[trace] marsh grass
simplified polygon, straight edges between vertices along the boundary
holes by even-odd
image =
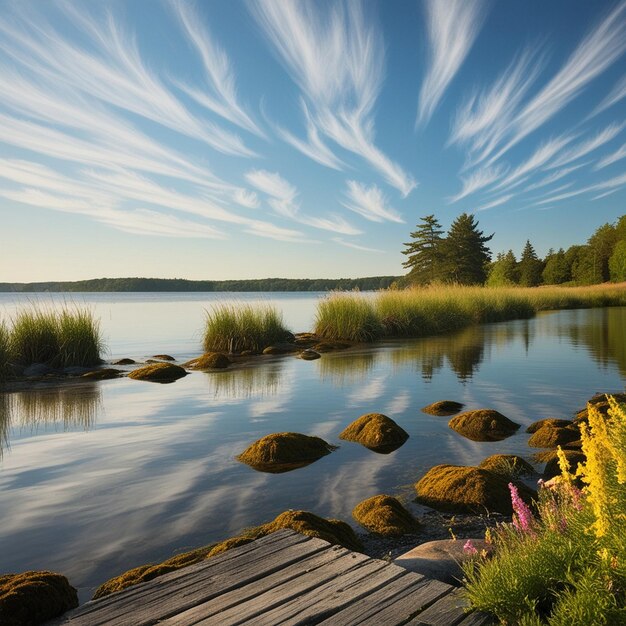
[[[270,305],[255,306],[247,304],[219,304],[206,311],[206,321],[203,342],[204,351],[236,353],[246,350],[258,352],[270,345],[284,341],[290,336],[290,332],[286,329],[283,323],[282,314]]]
[[[513,288],[503,287],[495,288],[436,285],[431,287],[402,290],[383,290],[371,297],[354,293],[335,293],[319,302],[315,330],[317,334],[327,338],[357,341],[369,341],[381,337],[397,338],[429,336],[458,330],[473,324],[531,318],[539,311],[578,308],[588,308],[626,305],[626,290],[623,285],[598,285],[589,287]]]
[[[18,312],[12,320],[7,332],[9,361],[25,366],[35,363],[44,363],[54,367],[81,366],[88,366],[100,363],[100,354],[103,348],[99,322],[88,308],[72,307],[65,307],[59,311],[42,309],[34,305],[29,308]]]
[[[10,339],[8,331],[4,323],[0,321],[0,381],[5,380],[9,374],[10,350]]]

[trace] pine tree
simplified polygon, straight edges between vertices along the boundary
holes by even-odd
[[[543,267],[543,264],[537,255],[532,245],[529,240],[527,240],[520,259],[519,268],[520,275],[519,282],[521,286],[530,287],[536,286],[541,283]]]
[[[561,248],[556,252],[548,253],[545,260],[545,266],[542,273],[543,282],[550,285],[555,284],[561,284],[571,280],[571,272],[567,262],[564,250]]]
[[[454,220],[448,232],[447,238],[442,242],[442,249],[444,253],[445,278],[449,281],[461,284],[483,284],[486,279],[487,265],[491,257],[491,253],[485,243],[491,240],[494,234],[485,237],[482,231],[478,230],[478,224],[472,215],[463,213]]]
[[[406,280],[412,284],[427,284],[441,278],[442,253],[441,248],[443,231],[440,224],[432,214],[419,219],[422,223],[417,225],[415,231],[410,234],[412,241],[402,244],[407,248],[401,252],[409,258],[402,265],[410,270]]]

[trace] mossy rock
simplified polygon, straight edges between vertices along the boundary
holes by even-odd
[[[409,437],[408,433],[389,417],[379,413],[369,413],[360,417],[343,430],[339,435],[340,439],[359,443],[371,450],[384,453],[390,452],[400,447]]]
[[[561,427],[567,427],[572,425],[572,421],[568,420],[553,418],[546,418],[534,422],[526,428],[526,433],[533,434],[537,431],[544,426]]]
[[[346,342],[334,341],[323,341],[313,345],[312,349],[320,353],[346,349],[351,347],[351,344]]]
[[[111,579],[97,589],[93,599],[98,599],[136,584],[147,581],[169,572],[189,566],[260,538],[282,529],[290,529],[301,534],[318,538],[354,551],[363,551],[363,546],[352,528],[341,520],[325,519],[306,511],[290,511],[282,513],[270,522],[250,529],[241,535],[173,557],[157,565],[146,565],[134,568],[117,577]]]
[[[128,374],[129,378],[145,381],[167,383],[172,382],[187,375],[187,373],[183,367],[170,363],[161,362],[142,367],[134,370]]]
[[[283,432],[268,435],[251,444],[237,459],[259,471],[274,473],[280,473],[305,466],[332,452],[337,448],[318,437],[290,432]]]
[[[124,371],[112,368],[101,368],[84,373],[81,377],[82,378],[90,380],[107,380],[117,378],[126,373]]]
[[[556,450],[548,451],[550,456],[546,458],[546,464],[543,475],[544,479],[548,480],[561,474],[561,470],[559,464],[558,455]],[[586,457],[581,451],[575,450],[563,450],[569,466],[569,473],[575,473],[579,463],[584,464],[586,461]]]
[[[309,361],[314,360],[321,358],[321,355],[313,350],[309,349],[305,349],[298,354],[299,358],[305,360]]]
[[[512,421],[497,411],[490,409],[480,409],[462,413],[451,419],[449,423],[449,427],[470,440],[477,441],[498,441],[506,438],[514,434],[520,427],[520,425]]]
[[[554,426],[549,424],[545,424],[532,434],[528,442],[529,446],[537,448],[555,448],[562,446],[570,445],[580,440],[580,431],[577,426],[571,424],[565,427]]]
[[[396,498],[386,495],[377,495],[361,502],[353,509],[352,514],[356,521],[370,532],[386,536],[398,536],[417,532],[419,528],[419,523],[411,514]]]
[[[210,353],[206,353],[185,363],[184,366],[196,370],[219,369],[227,368],[231,363],[230,359],[225,354],[214,352]]]
[[[533,466],[521,457],[516,455],[506,454],[496,454],[486,458],[480,463],[478,467],[484,469],[500,474],[507,477],[529,476],[535,474]]]
[[[76,589],[70,585],[65,576],[47,571],[29,571],[19,574],[9,574],[0,576],[0,623],[4,626],[34,626],[59,616],[69,610],[78,607],[78,598]]]
[[[301,333],[296,333],[294,337],[294,342],[298,347],[303,348],[310,347],[320,342],[320,338],[317,334],[306,332]]]
[[[439,465],[430,469],[427,473],[415,486],[418,502],[438,510],[456,513],[477,513],[496,512],[508,515],[512,514],[511,496],[508,484],[513,482],[519,490],[520,497],[529,504],[536,497],[536,493],[518,481],[511,481],[500,474],[484,469],[476,467],[445,465]]]
[[[608,416],[608,411],[610,407],[607,396],[611,396],[620,404],[626,403],[626,393],[615,393],[611,394],[601,393],[597,393],[592,398],[587,401],[588,405],[592,405],[604,417]],[[585,408],[577,412],[574,419],[574,423],[584,422],[588,422],[588,406],[585,407]]]
[[[114,365],[131,365],[136,363],[136,361],[130,358],[121,358],[111,363]]]
[[[285,342],[271,345],[264,348],[261,354],[268,355],[279,355],[292,353],[297,351],[301,348],[293,343],[289,343]]]
[[[152,358],[161,360],[166,361],[175,361],[176,359],[170,355],[166,354],[156,354],[158,355],[153,355],[153,357]]]
[[[93,597],[94,600],[122,590],[139,583],[146,582],[162,575],[202,561],[210,554],[215,544],[210,545],[177,555],[159,564],[155,564],[143,565],[132,569],[119,576],[110,579],[98,587]]]
[[[421,411],[428,414],[439,416],[449,416],[458,413],[464,406],[464,404],[454,401],[446,400],[438,401],[422,408]]]

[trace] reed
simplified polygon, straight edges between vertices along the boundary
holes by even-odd
[[[5,325],[4,322],[0,322],[0,381],[5,380],[9,374],[9,362],[10,358],[9,353],[10,347],[9,338],[9,334]]]
[[[268,346],[285,340],[291,335],[283,323],[282,314],[270,305],[254,306],[246,304],[219,304],[212,307],[207,313],[203,342],[204,351],[236,353],[246,350],[257,352],[261,351]]]
[[[100,360],[100,355],[104,348],[100,328],[100,321],[96,320],[89,309],[78,307],[73,310],[63,309],[57,317],[58,322],[59,352],[58,359],[59,365],[66,366],[74,365],[79,366],[88,366],[98,364]]]
[[[614,306],[626,306],[626,290],[623,285],[606,285],[586,287],[518,288],[501,287],[495,288],[437,285],[431,287],[402,290],[386,290],[378,292],[374,297],[350,293],[338,293],[319,301],[315,330],[317,334],[330,339],[344,339],[354,341],[370,341],[382,336],[393,338],[430,336],[457,330],[473,324],[530,318],[540,311],[549,310]]]

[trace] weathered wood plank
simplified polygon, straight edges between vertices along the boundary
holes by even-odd
[[[464,618],[457,626],[488,626],[496,623],[493,617],[487,614],[480,612],[473,612]]]
[[[454,590],[454,587],[440,581],[429,579],[425,579],[418,583],[414,591],[400,598],[376,614],[362,621],[359,626],[396,626],[399,624],[404,624],[437,600]]]
[[[335,613],[330,617],[319,623],[319,626],[335,626],[339,624],[361,624],[380,613],[407,595],[415,593],[419,588],[419,584],[424,580],[424,576],[406,570],[405,574],[377,591]]]
[[[298,561],[274,573],[224,594],[160,622],[158,626],[186,626],[195,624],[200,620],[205,620],[214,615],[221,613],[219,620],[221,625],[228,616],[223,612],[232,607],[237,607],[236,614],[241,615],[243,604],[249,600],[253,599],[270,590],[278,587],[306,574],[313,574],[316,581],[324,581],[324,572],[316,571],[321,568],[327,568],[334,561],[350,554],[348,550],[337,546],[331,547],[327,549]]]
[[[261,624],[265,615],[271,613],[273,609],[278,609],[306,595],[312,591],[321,591],[325,585],[346,573],[367,566],[371,559],[364,555],[345,551],[347,552],[323,568],[308,572],[302,572],[300,576],[282,585],[278,585],[251,599],[216,615],[217,622],[210,618],[205,621],[200,621],[196,624],[213,624],[218,623],[222,626],[244,623]]]
[[[466,616],[466,612],[468,605],[466,598],[462,595],[462,589],[454,589],[454,591],[450,592],[419,614],[413,619],[406,623],[407,626],[455,626]]]

